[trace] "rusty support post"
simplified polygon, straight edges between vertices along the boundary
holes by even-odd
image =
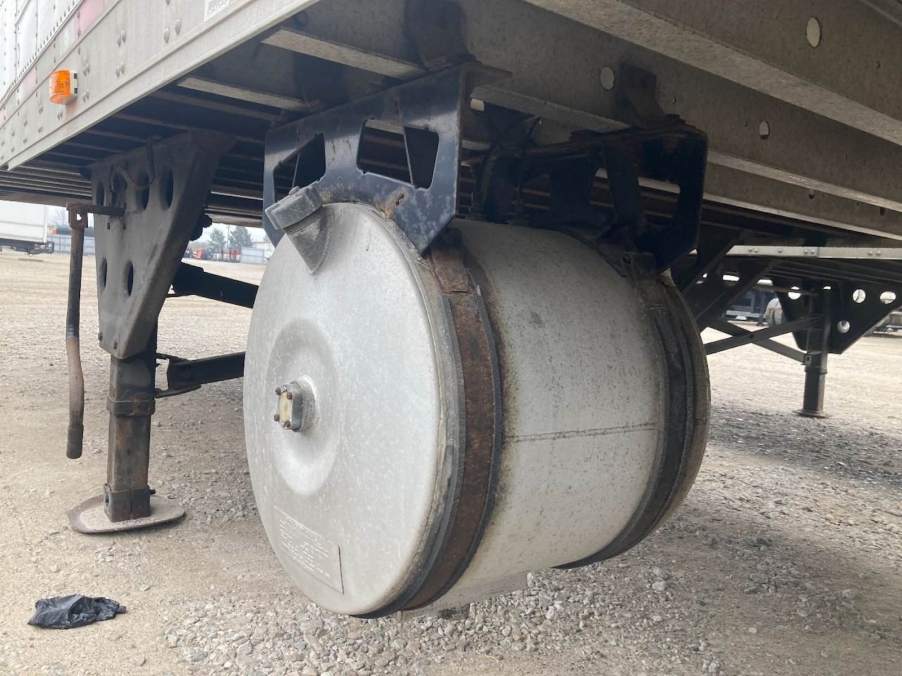
[[[109,397],[107,407],[110,413],[107,483],[104,487],[104,509],[110,521],[116,522],[148,517],[151,513],[150,497],[152,492],[148,485],[148,473],[150,450],[151,417],[154,411],[155,359],[155,331],[150,345],[136,356],[122,360],[111,357]]]

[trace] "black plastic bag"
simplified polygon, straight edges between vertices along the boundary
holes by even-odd
[[[112,619],[119,613],[126,613],[126,608],[115,601],[104,597],[88,597],[78,594],[40,599],[35,604],[35,613],[27,624],[45,628],[66,629],[78,627],[99,621]]]

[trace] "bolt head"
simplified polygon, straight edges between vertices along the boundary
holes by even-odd
[[[609,66],[604,66],[600,72],[600,82],[602,87],[605,91],[609,91],[614,88],[616,80],[616,75],[614,70]]]
[[[293,381],[275,388],[275,392],[278,398],[276,413],[273,417],[274,422],[284,429],[300,432],[304,432],[314,423],[316,414],[316,406],[312,386],[303,379],[299,381]]]
[[[822,25],[820,20],[816,17],[810,17],[806,26],[806,39],[811,48],[816,48],[821,44],[822,36]]]

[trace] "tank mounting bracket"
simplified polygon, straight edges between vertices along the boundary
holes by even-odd
[[[483,193],[487,198],[482,209],[489,220],[503,222],[517,216],[516,198],[535,182],[547,179],[550,190],[550,211],[528,219],[532,225],[539,227],[584,227],[597,236],[622,244],[627,250],[652,254],[659,270],[665,269],[694,248],[697,243],[707,157],[707,139],[705,134],[674,116],[666,116],[646,125],[610,132],[578,131],[566,142],[523,149],[502,150],[483,165],[493,173],[481,179]],[[680,189],[675,208],[667,223],[646,218],[639,177],[675,184]],[[606,171],[613,202],[613,212],[602,211],[592,204],[593,181],[600,170]]]
[[[264,174],[264,229],[275,244],[285,232],[325,204],[346,202],[370,204],[392,219],[421,253],[456,215],[462,131],[473,87],[501,78],[503,73],[472,62],[443,70],[393,88],[275,129],[267,135]],[[306,245],[302,254],[309,265],[315,265],[316,255]],[[368,159],[373,147],[386,151],[375,162]]]

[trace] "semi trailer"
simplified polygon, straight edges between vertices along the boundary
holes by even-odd
[[[902,6],[888,0],[774,0],[752,4],[702,0],[167,0],[150,7],[140,0],[0,0],[3,52],[0,107],[0,198],[67,206],[73,239],[66,337],[70,369],[68,457],[80,457],[84,400],[79,331],[81,263],[78,235],[94,214],[99,325],[96,348],[110,353],[108,473],[101,493],[70,511],[72,528],[88,533],[130,530],[180,518],[178,503],[153,494],[147,471],[155,399],[182,394],[210,382],[242,377],[247,458],[261,520],[278,559],[308,597],[332,611],[365,617],[457,605],[523,585],[527,570],[584,565],[614,557],[642,541],[672,512],[689,490],[703,457],[710,407],[706,355],[749,344],[777,352],[805,367],[802,415],[822,416],[828,355],[842,353],[902,304]],[[253,309],[246,352],[192,360],[157,353],[157,317],[171,290]],[[208,273],[181,257],[213,220],[262,227],[276,248],[259,287]],[[785,322],[753,332],[724,320],[724,311],[765,278],[783,307]],[[723,330],[728,337],[702,344],[704,328]],[[793,333],[796,347],[772,340]]]
[[[48,239],[48,208],[42,205],[13,203],[0,200],[0,246],[31,254],[53,252],[53,244]]]

